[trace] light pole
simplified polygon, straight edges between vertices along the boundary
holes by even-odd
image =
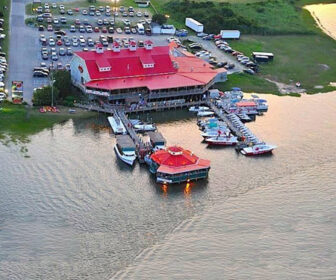
[[[53,78],[53,68],[54,70],[53,64],[53,60],[51,66],[52,66],[51,73],[51,107],[53,107],[53,97],[54,99],[53,90],[53,85],[55,81]]]

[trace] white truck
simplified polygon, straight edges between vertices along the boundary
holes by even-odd
[[[221,38],[224,39],[239,39],[240,37],[240,31],[238,30],[221,30],[220,33]]]
[[[144,34],[145,30],[143,24],[138,23],[137,26],[138,35],[139,34],[141,35]]]
[[[195,20],[191,18],[186,18],[185,21],[185,25],[196,32],[199,33],[203,32],[204,28],[203,24],[202,24]]]

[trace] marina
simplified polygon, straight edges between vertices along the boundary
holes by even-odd
[[[250,131],[250,129],[243,123],[255,120],[257,116],[261,115],[268,110],[267,100],[261,99],[256,95],[252,95],[250,99],[244,99],[244,95],[239,88],[232,88],[232,90],[224,93],[217,90],[212,90],[205,94],[202,99],[195,102],[183,102],[180,100],[160,102],[160,110],[167,110],[188,107],[188,111],[195,114],[198,120],[197,123],[201,131],[204,142],[210,146],[234,146],[237,151],[246,156],[254,156],[272,152],[277,146],[265,143]],[[166,148],[166,140],[161,133],[157,131],[155,123],[145,122],[139,119],[130,119],[127,114],[136,112],[157,111],[157,106],[152,107],[147,104],[142,106],[120,106],[108,104],[101,102],[101,105],[91,105],[77,104],[77,107],[84,108],[113,115],[107,117],[114,134],[128,134],[121,136],[117,136],[117,142],[115,149],[117,156],[125,163],[132,166],[136,158],[141,163],[147,163],[150,167],[151,172],[154,170],[151,156],[161,150],[172,156],[172,151]],[[190,174],[179,179],[166,180],[156,181],[175,182],[181,182],[182,178],[185,181],[194,179]]]

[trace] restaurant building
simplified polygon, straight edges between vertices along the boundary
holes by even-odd
[[[76,52],[75,53],[70,65],[72,82],[92,99],[98,99],[102,102],[113,104],[129,104],[140,102],[154,102],[170,100],[184,99],[187,101],[195,101],[200,99],[203,95],[214,83],[226,80],[226,69],[213,69],[211,65],[189,53],[184,51],[180,51],[174,46],[154,46],[150,40],[146,40],[143,48],[138,48],[136,42],[131,42],[128,48],[122,49],[118,42],[114,42],[111,49],[104,49],[102,45],[96,45],[95,50]]]

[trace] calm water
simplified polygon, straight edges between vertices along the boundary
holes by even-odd
[[[24,158],[16,146],[0,147],[0,279],[174,279],[336,279],[336,201],[335,197],[336,101],[335,93],[298,98],[267,96],[270,106],[269,112],[248,125],[257,136],[279,146],[272,157],[247,158],[238,154],[232,149],[209,149],[203,144],[195,120],[186,112],[172,112],[154,115],[154,121],[170,118],[157,126],[170,144],[180,144],[211,160],[212,166],[208,181],[169,187],[166,193],[152,178],[146,168],[138,165],[131,169],[117,161],[113,149],[115,141],[108,128],[104,118],[66,123],[32,136],[27,148],[30,158]]]

